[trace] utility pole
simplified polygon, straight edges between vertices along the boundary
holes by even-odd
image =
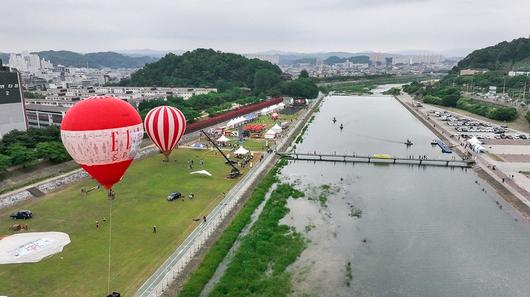
[[[526,81],[524,82],[523,93],[523,101],[526,101]]]
[[[503,98],[505,94],[506,79],[506,76],[504,76],[503,89]]]

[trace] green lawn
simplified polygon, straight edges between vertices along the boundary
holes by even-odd
[[[237,145],[235,147],[236,149],[241,145],[245,148],[251,151],[262,151],[266,150],[266,144],[268,143],[269,146],[273,146],[275,142],[274,140],[266,139],[257,139],[250,138],[246,139],[240,144],[237,140],[233,139],[230,140],[229,143]]]
[[[222,198],[222,192],[226,192],[238,181],[224,179],[229,170],[223,159],[212,152],[180,149],[173,153],[170,163],[161,162],[162,156],[158,155],[135,161],[119,184],[115,186],[116,198],[112,203],[112,259],[111,290],[117,290],[124,296],[131,296],[142,283],[174,250],[200,222],[193,222],[192,218],[201,217],[209,212]],[[71,242],[63,251],[38,263],[2,265],[0,271],[0,295],[17,296],[106,296],[107,288],[108,222],[102,223],[103,218],[109,218],[109,203],[104,190],[93,191],[85,197],[80,194],[80,188],[94,186],[94,181],[87,179],[40,199],[36,199],[8,209],[0,210],[0,233],[0,237],[10,234],[7,228],[13,223],[8,214],[17,209],[31,209],[35,217],[28,222],[31,231],[60,231],[70,234]],[[170,191],[179,191],[185,195],[191,192],[195,193],[195,200],[167,202],[165,198]],[[207,169],[213,176],[190,175],[187,166],[187,159],[195,159],[195,170]],[[152,234],[152,225],[157,225],[158,233]],[[97,219],[103,225],[98,229],[94,226]],[[204,166],[199,165],[199,159],[205,160]]]

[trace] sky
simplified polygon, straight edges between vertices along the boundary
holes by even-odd
[[[202,47],[232,52],[247,53],[277,50],[300,52],[346,51],[350,52],[363,51],[392,52],[407,50],[422,50],[441,51],[454,48],[475,49],[495,44],[501,41],[530,36],[530,0],[294,0],[62,0],[3,0],[0,18],[0,52],[11,52],[47,50],[69,50],[83,52],[136,49],[175,50],[187,50]]]

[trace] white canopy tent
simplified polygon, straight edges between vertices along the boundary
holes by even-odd
[[[276,124],[269,130],[272,130],[277,133],[278,133],[282,132],[282,128],[277,124]]]
[[[265,133],[264,138],[267,139],[274,139],[276,136],[277,132],[273,131],[275,130],[270,129]]]
[[[483,152],[487,151],[486,150],[482,145],[482,142],[475,137],[472,138],[466,141],[471,145],[472,150],[478,153]]]
[[[217,142],[220,142],[225,143],[229,141],[230,139],[224,135],[223,135],[217,139]]]
[[[234,152],[234,155],[245,155],[249,153],[250,151],[241,146]]]

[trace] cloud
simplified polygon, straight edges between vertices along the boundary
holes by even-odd
[[[142,0],[119,1],[115,0],[3,0],[3,6],[12,8],[0,18],[0,51],[40,50],[45,49],[67,49],[85,52],[107,50],[144,48],[163,49],[191,49],[197,47],[209,47],[228,51],[249,52],[276,49],[308,52],[312,51],[337,50],[349,51],[362,50],[389,51],[404,49],[416,49],[439,50],[450,48],[476,48],[523,36],[528,36],[530,3],[526,0],[505,0],[502,5],[493,0],[272,0],[265,1],[245,0],[204,0],[200,1]]]

